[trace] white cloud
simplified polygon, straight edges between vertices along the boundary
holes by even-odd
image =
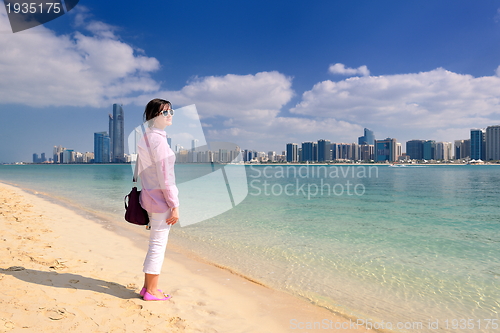
[[[195,79],[189,82],[180,91],[162,91],[129,100],[139,105],[145,105],[149,100],[158,96],[163,96],[176,105],[196,104],[199,111],[203,118],[218,116],[224,116],[232,118],[259,119],[266,117],[274,117],[280,110],[283,105],[289,102],[294,93],[291,87],[291,78],[275,71],[244,75],[228,74],[224,76],[209,76]]]
[[[107,107],[118,99],[128,96],[158,90],[158,83],[150,78],[149,73],[159,68],[159,62],[154,58],[139,55],[131,46],[119,40],[114,33],[115,28],[102,22],[94,21],[87,22],[83,6],[78,6],[80,12],[76,16],[77,26],[85,28],[93,34],[87,35],[77,31],[69,35],[60,35],[42,26],[30,29],[24,32],[0,34],[0,44],[4,46],[0,52],[0,102],[5,103],[18,103],[32,105],[35,100],[38,106],[80,106]],[[9,31],[10,27],[3,5],[0,9],[0,31]]]
[[[336,63],[336,64],[330,66],[328,71],[332,74],[335,74],[349,76],[355,76],[357,75],[368,76],[370,75],[370,71],[368,69],[366,65],[361,66],[355,69],[356,68],[346,68],[344,64],[340,63]]]
[[[281,109],[290,101],[294,94],[291,88],[292,79],[280,73],[272,71],[246,75],[238,75],[230,74],[223,76],[213,76],[197,78],[178,91],[164,91],[142,96],[128,101],[140,105],[144,105],[151,99],[159,96],[170,100],[175,105],[196,104],[198,110],[204,121],[203,123],[210,141],[224,141],[242,144],[243,148],[260,149],[274,149],[281,152],[287,142],[315,141],[319,138],[331,139],[333,132],[336,138],[352,142],[352,133],[361,133],[363,128],[359,125],[333,119],[317,119],[313,117],[288,117],[280,116]]]
[[[227,141],[237,143],[235,144],[246,143],[243,148],[247,148],[261,150],[269,150],[274,149],[280,152],[285,149],[285,144],[290,142],[297,143],[308,141],[315,141],[322,139],[330,140],[334,138],[339,142],[353,142],[353,133],[362,133],[363,127],[343,121],[338,121],[334,119],[313,119],[294,117],[274,117],[267,119],[262,119],[261,125],[253,124],[246,126],[240,125],[222,129],[208,129],[209,140],[218,141]]]
[[[474,78],[470,75],[464,75],[455,73],[439,68],[428,72],[394,75],[349,78],[340,82],[324,81],[317,84],[310,90],[304,93],[301,102],[291,109],[292,113],[304,115],[314,114],[318,116],[343,120],[354,123],[362,123],[366,126],[382,126],[386,128],[406,128],[410,130],[419,129],[460,128],[468,126],[478,126],[498,121],[500,117],[500,77],[495,76]]]

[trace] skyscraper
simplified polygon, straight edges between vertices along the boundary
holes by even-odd
[[[94,163],[110,163],[110,138],[106,132],[98,132],[94,134]]]
[[[59,145],[60,146],[54,146],[53,151],[53,163],[62,163],[63,153],[64,149],[63,147]]]
[[[436,142],[433,140],[428,140],[423,143],[423,159],[428,160],[434,160],[435,158],[435,154]]]
[[[470,133],[471,153],[470,155],[471,159],[480,160],[478,159],[485,160],[486,144],[485,140],[486,138],[484,129],[471,129]]]
[[[332,155],[332,159],[335,160],[335,159],[340,160],[358,160],[359,158],[359,145],[355,143],[334,143],[332,144],[331,145]]]
[[[469,157],[470,157],[470,139],[466,139],[468,140],[455,140],[455,159],[465,159]]]
[[[302,145],[302,157],[301,161],[308,161],[310,162],[317,161],[317,143],[315,142],[303,142]]]
[[[486,129],[486,160],[500,160],[500,125],[493,126],[488,126]]]
[[[112,149],[113,155],[112,162],[119,163],[125,163],[124,148],[124,113],[122,105],[117,104],[113,104],[113,126],[112,133],[113,131],[112,140]]]
[[[325,140],[321,139],[322,140],[318,140],[318,161],[320,162],[329,161],[332,159],[331,154],[331,143],[329,140]]]
[[[113,125],[114,127],[113,120],[113,116],[112,114],[108,114],[109,118],[109,133],[110,145],[109,150],[110,158],[112,159],[114,155],[113,154]]]
[[[424,140],[411,140],[406,142],[406,154],[411,157],[410,158],[410,159],[421,160],[423,159],[423,146]]]
[[[392,162],[396,161],[398,157],[397,154],[397,140],[394,138],[387,138],[384,140],[375,140],[375,161],[377,162],[384,161],[388,161]]]
[[[436,144],[435,157],[436,160],[442,160],[446,161],[452,159],[452,143],[450,142],[437,142]]]
[[[298,144],[294,143],[288,143],[286,146],[286,161],[289,162],[298,162],[299,157],[298,150]]]
[[[364,136],[359,137],[358,140],[358,144],[361,145],[366,145],[366,144],[370,145],[374,145],[375,139],[373,131],[370,130],[366,128],[364,128]]]
[[[360,155],[359,159],[363,161],[368,161],[373,160],[373,155],[374,145],[363,144],[359,146]]]
[[[197,139],[193,139],[191,143],[191,151],[194,151],[192,152],[196,151],[197,145],[198,147],[199,140]]]
[[[358,161],[360,159],[359,152],[359,145],[355,143],[352,143],[351,146],[351,151],[350,149],[351,155],[350,153],[349,159],[353,161]]]
[[[470,139],[466,139],[465,141],[464,139],[464,145],[463,150],[465,153],[465,158],[470,158],[471,149],[471,141]]]
[[[72,149],[64,149],[63,153],[61,154],[63,155],[62,159],[62,163],[67,164],[71,163],[75,163],[75,151]]]
[[[331,146],[332,161],[333,160],[341,159],[340,158],[340,151],[339,153],[340,148],[340,144],[336,143],[332,143]]]

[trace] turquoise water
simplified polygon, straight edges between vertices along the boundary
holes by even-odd
[[[273,287],[304,297],[317,304],[352,317],[361,318],[377,327],[412,332],[496,332],[495,325],[499,325],[500,297],[500,166],[431,166],[398,168],[358,166],[320,167],[253,166],[247,168],[249,191],[247,198],[235,208],[214,218],[184,228],[176,227],[171,239],[201,256]],[[42,192],[95,212],[103,212],[122,224],[123,196],[130,190],[131,168],[126,165],[27,165],[23,166],[0,166],[0,180]],[[192,173],[202,174],[206,166],[176,165],[179,182],[188,179]]]

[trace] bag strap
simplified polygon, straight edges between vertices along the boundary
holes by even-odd
[[[142,132],[144,136],[146,143],[146,147],[149,153],[151,161],[153,161],[153,158],[151,153],[151,149],[144,124],[141,124]],[[137,158],[135,168],[134,167],[133,183],[135,183],[137,182],[138,174],[138,170],[139,156],[137,151]]]
[[[137,182],[138,172],[138,162],[139,164],[138,153],[137,156],[136,163],[135,165],[133,177],[133,183],[136,183]]]

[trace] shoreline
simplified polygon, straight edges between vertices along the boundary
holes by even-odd
[[[434,163],[417,163],[395,162],[376,162],[372,163],[362,162],[357,163],[349,162],[333,162],[329,163],[319,162],[310,163],[302,162],[294,162],[290,163],[284,162],[268,162],[251,163],[247,162],[245,163],[215,163],[213,164],[227,166],[227,165],[250,166],[344,166],[388,166],[396,164],[396,165],[413,166],[449,166],[472,165],[476,166],[483,165],[495,165],[499,166],[500,162],[469,163],[456,163],[452,162]],[[6,165],[10,166],[13,165],[19,166],[30,165],[105,165],[129,165],[132,163],[67,163],[63,164],[57,163],[35,163],[19,162],[17,163],[1,163],[0,165]],[[185,164],[190,165],[195,165],[212,164],[209,162],[192,163],[184,162],[182,163],[175,163],[181,165]]]
[[[329,320],[333,323],[350,323],[348,319],[287,293],[271,289],[252,279],[233,272],[230,268],[194,258],[176,247],[168,246],[161,277],[160,285],[174,296],[169,302],[144,302],[138,295],[143,276],[141,268],[147,245],[147,231],[137,232],[137,226],[98,219],[91,219],[86,211],[78,213],[78,207],[65,207],[53,197],[53,202],[37,191],[20,188],[0,181],[0,219],[2,227],[2,250],[10,254],[1,258],[0,279],[4,288],[0,311],[0,327],[7,329],[36,327],[43,330],[56,327],[85,332],[100,329],[122,331],[134,328],[139,330],[148,327],[158,329],[160,324],[167,332],[288,332],[299,328],[298,324],[314,323]],[[360,326],[342,332],[368,332],[366,328]],[[325,331],[323,329],[306,331]],[[11,269],[17,266],[19,271]]]

